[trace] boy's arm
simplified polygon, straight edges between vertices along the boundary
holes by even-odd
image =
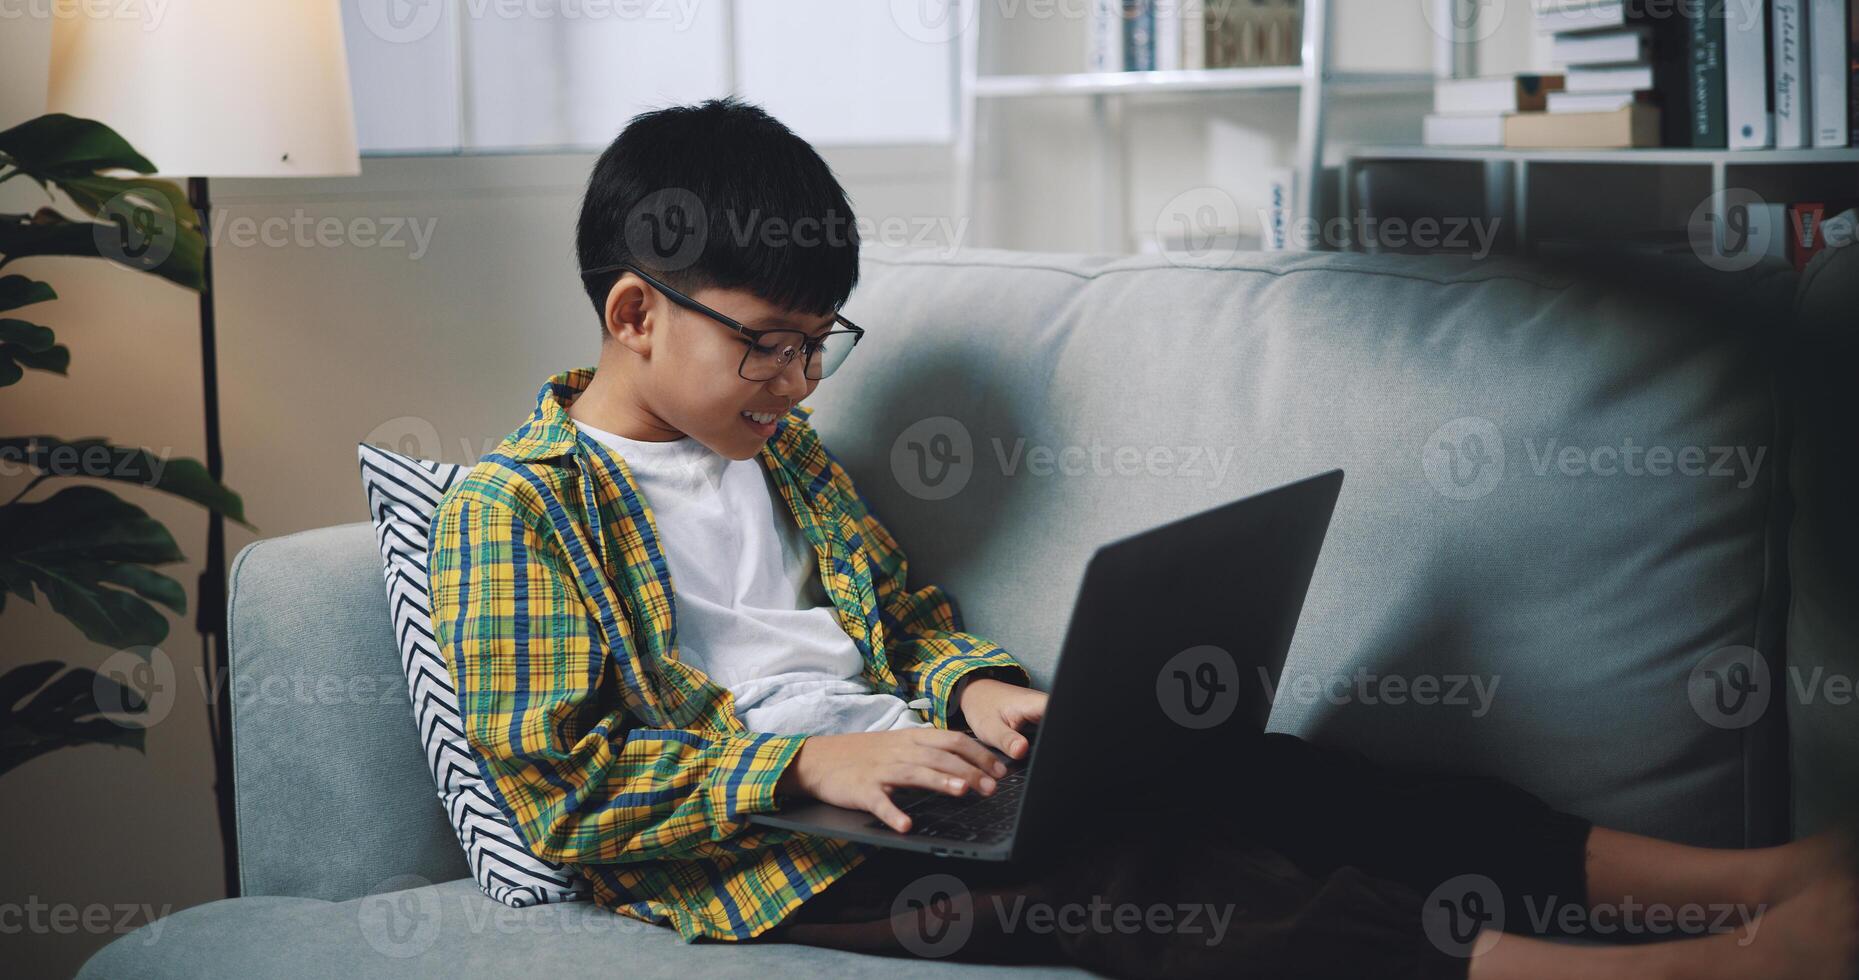
[[[599,695],[609,652],[592,626],[568,559],[510,503],[470,493],[468,489],[445,500],[434,519],[430,571],[435,639],[454,676],[462,726],[486,780],[537,858],[552,862],[585,864],[722,854],[716,844],[744,829],[747,815],[776,809],[775,786],[805,740],[799,736],[640,728],[619,703],[603,703]]]
[[[958,695],[962,682],[983,675],[1030,688],[1030,678],[1023,666],[997,644],[964,631],[954,604],[940,587],[928,584],[912,589],[907,586],[908,562],[899,544],[865,504],[846,476],[843,504],[861,535],[870,560],[882,616],[888,638],[886,650],[891,667],[905,687],[915,696],[932,699],[932,721],[938,728],[960,727]]]

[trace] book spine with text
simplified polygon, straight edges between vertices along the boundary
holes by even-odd
[[[1725,0],[1705,0],[1701,3],[1676,5],[1677,10],[1682,11],[1690,42],[1685,57],[1690,107],[1689,146],[1703,148],[1728,148],[1724,52],[1725,38]]]
[[[1725,80],[1728,145],[1730,149],[1759,149],[1773,147],[1772,118],[1773,87],[1769,67],[1768,0],[1737,0],[1726,8],[1725,27]]]
[[[1849,101],[1850,75],[1849,13],[1847,0],[1809,0],[1808,38],[1810,47],[1808,68],[1812,81],[1809,101],[1812,113],[1813,146],[1818,147],[1844,147],[1848,145],[1850,133]]]
[[[1809,123],[1807,82],[1804,59],[1805,53],[1804,11],[1803,0],[1772,0],[1772,53],[1773,75],[1772,95],[1774,106],[1775,146],[1785,149],[1801,149],[1812,145]]]
[[[1626,0],[1629,23],[1646,23],[1652,32],[1654,86],[1663,106],[1660,144],[1667,147],[1726,148],[1722,53],[1723,0],[1696,0],[1668,3],[1655,9],[1649,5],[1658,0]]]

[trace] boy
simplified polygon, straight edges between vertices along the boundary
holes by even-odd
[[[1118,975],[1441,976],[1651,975],[1677,968],[1807,976],[1852,951],[1851,878],[1817,873],[1843,845],[1829,836],[1760,852],[1709,852],[1601,829],[1497,780],[1379,768],[1360,756],[1273,733],[1219,782],[1233,797],[1220,811],[1145,804],[1147,839],[1118,842],[1082,813],[1066,860],[1037,867],[935,859],[747,825],[747,818],[802,796],[867,811],[901,832],[911,824],[889,796],[898,787],[990,795],[1006,769],[986,748],[1023,760],[1046,700],[1007,651],[964,630],[949,598],[934,586],[909,581],[903,552],[811,429],[802,401],[852,353],[866,332],[837,313],[858,280],[858,240],[845,193],[813,149],[759,109],[728,99],[638,117],[599,158],[588,185],[577,233],[578,263],[602,328],[598,369],[562,373],[543,386],[535,413],[447,495],[434,519],[431,570],[436,638],[453,671],[466,733],[486,780],[537,857],[578,867],[605,909],[674,927],[688,940],[784,940],[879,952],[910,952],[907,890],[927,873],[953,874],[976,895],[974,933],[957,953],[968,958],[1066,960]],[[1760,920],[1776,940],[1731,946],[1734,934],[1634,949],[1575,949],[1486,930],[1473,957],[1425,940],[1421,894],[1465,872],[1489,876],[1522,927],[1526,900],[1582,902],[1791,902]],[[1030,902],[1146,907],[1204,902],[1222,931],[1135,935],[1120,928],[1034,931],[992,912]]]

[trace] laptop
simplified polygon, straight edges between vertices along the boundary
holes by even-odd
[[[1150,798],[1165,795],[1178,806],[1204,788],[1215,799],[1209,765],[1239,766],[1266,726],[1275,690],[1342,483],[1342,470],[1331,471],[1180,519],[1098,547],[1084,570],[1049,692],[1045,718],[1030,735],[1032,747],[1024,763],[993,752],[1011,768],[990,797],[971,791],[959,797],[917,789],[896,790],[892,800],[913,819],[910,833],[899,834],[864,812],[816,802],[750,817],[753,824],[898,849],[997,862],[1026,857],[1079,830],[1080,817],[1112,823],[1119,809],[1139,810]],[[1135,774],[1141,782],[1135,794],[1124,777],[1107,792],[1106,774]]]

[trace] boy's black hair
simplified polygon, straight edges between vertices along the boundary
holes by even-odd
[[[683,292],[709,287],[744,289],[783,309],[819,316],[836,312],[857,283],[859,241],[849,200],[822,157],[806,142],[759,107],[730,97],[651,111],[635,117],[601,155],[589,178],[577,227],[577,255],[587,295],[603,321],[606,298],[620,271],[584,274],[588,271],[631,261]]]

